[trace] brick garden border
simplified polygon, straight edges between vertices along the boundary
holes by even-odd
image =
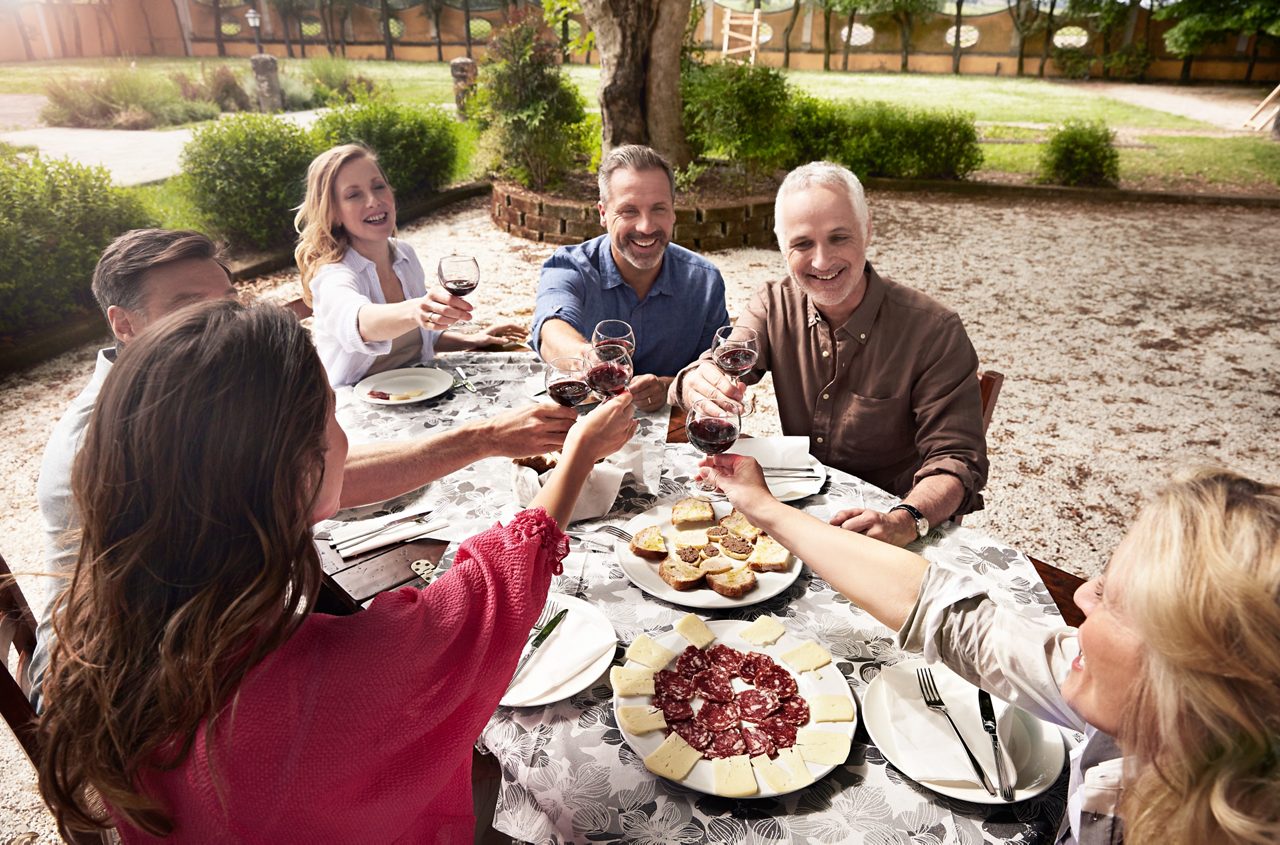
[[[491,219],[499,229],[528,240],[559,245],[575,244],[603,234],[595,201],[570,199],[535,192],[511,183],[494,183],[490,208]],[[677,205],[673,241],[691,250],[702,252],[749,246],[776,249],[774,234],[774,194],[751,196],[737,202],[684,206]]]

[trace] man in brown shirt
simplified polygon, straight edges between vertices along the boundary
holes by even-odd
[[[958,316],[926,295],[879,276],[865,257],[872,229],[862,188],[854,174],[837,165],[817,161],[791,172],[779,190],[775,210],[776,234],[790,271],[787,278],[763,284],[736,325],[756,328],[760,353],[755,368],[736,383],[710,361],[710,350],[679,374],[671,389],[671,401],[686,409],[698,396],[734,402],[767,371],[772,371],[783,432],[810,437],[810,452],[825,464],[850,472],[905,499],[887,513],[853,507],[836,514],[832,523],[901,546],[926,533],[929,525],[982,508],[981,495],[988,469],[977,373],[978,359]]]

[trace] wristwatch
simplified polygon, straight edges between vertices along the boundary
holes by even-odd
[[[926,517],[915,507],[904,502],[890,508],[889,513],[899,510],[905,510],[914,520],[918,540],[926,536],[930,528],[930,524]]]

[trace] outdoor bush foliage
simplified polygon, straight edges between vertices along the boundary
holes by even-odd
[[[1092,186],[1115,187],[1119,180],[1119,153],[1114,147],[1115,134],[1101,121],[1072,120],[1066,121],[1051,134],[1041,153],[1040,166],[1040,181],[1071,186]]]
[[[1144,45],[1128,45],[1106,55],[1103,60],[1104,67],[1109,73],[1112,78],[1135,80],[1143,76],[1154,59]]]
[[[211,69],[205,68],[199,79],[191,79],[184,73],[175,73],[170,76],[178,87],[183,98],[187,100],[201,100],[215,104],[220,110],[225,112],[248,111],[252,108],[250,97],[233,71],[225,65],[220,65]]]
[[[322,103],[333,105],[355,102],[374,94],[377,90],[376,82],[353,71],[349,63],[341,57],[321,57],[310,59],[306,66],[307,79],[315,90],[314,98]]]
[[[249,244],[261,248],[288,242],[292,237],[293,208],[302,201],[306,168],[318,150],[312,136],[295,124],[274,116],[251,113],[233,116],[195,130],[181,157],[192,201],[202,216],[236,244]]]
[[[377,153],[381,165],[394,190],[407,194],[423,190],[436,191],[449,182],[458,164],[458,146],[452,117],[441,109],[375,99],[333,110],[321,117],[315,125],[313,131],[321,148],[356,142],[364,143]]]
[[[90,287],[92,273],[102,249],[117,235],[128,229],[153,225],[135,199],[125,191],[112,185],[106,169],[82,166],[66,160],[50,160],[0,150],[0,254],[5,257],[6,272],[0,276],[0,334],[53,325],[78,309],[94,307]]]
[[[485,130],[485,144],[496,152],[498,170],[529,188],[541,188],[555,183],[585,155],[587,146],[584,134],[585,100],[559,66],[557,48],[543,38],[538,15],[516,13],[508,25],[494,31],[468,112]]]
[[[1090,75],[1091,66],[1094,60],[1093,52],[1078,48],[1055,48],[1053,52],[1053,59],[1058,68],[1065,77],[1072,79],[1087,79]]]
[[[176,83],[158,74],[127,68],[112,68],[90,78],[60,78],[51,80],[44,85],[48,102],[42,110],[41,117],[48,125],[90,128],[143,129],[211,119],[219,114],[218,105],[207,101],[184,99]]]
[[[720,154],[757,172],[783,165],[792,151],[789,129],[790,91],[785,77],[776,69],[730,62],[706,65],[689,62],[681,74],[681,91],[683,102],[683,124],[694,155]]]
[[[305,79],[282,71],[279,75],[279,80],[285,111],[296,111],[309,109],[325,105],[325,97],[321,96],[315,86]]]
[[[878,101],[856,101],[834,102],[801,96],[793,104],[789,125],[793,141],[791,165],[823,159],[842,164],[861,177],[879,176],[895,178],[939,179],[962,179],[975,170],[983,163],[977,130],[971,115],[953,110],[929,110],[905,108]]]

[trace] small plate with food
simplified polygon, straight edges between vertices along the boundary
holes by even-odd
[[[627,662],[610,670],[615,717],[625,739],[651,772],[703,793],[734,798],[771,797],[803,789],[848,760],[857,723],[857,705],[847,682],[824,647],[787,631],[775,617],[765,615],[751,622],[739,620],[702,620],[690,613],[671,632],[637,637],[627,649]]]
[[[440,395],[448,391],[453,385],[453,377],[439,369],[418,367],[390,370],[367,377],[356,384],[353,389],[355,397],[372,404],[387,405],[401,405],[423,401]]]
[[[779,595],[798,579],[802,564],[784,548],[726,503],[716,503],[688,497],[671,506],[660,506],[638,515],[624,526],[634,540],[615,542],[615,552],[625,574],[637,587],[655,597],[679,606],[712,609],[734,608],[757,603]]]

